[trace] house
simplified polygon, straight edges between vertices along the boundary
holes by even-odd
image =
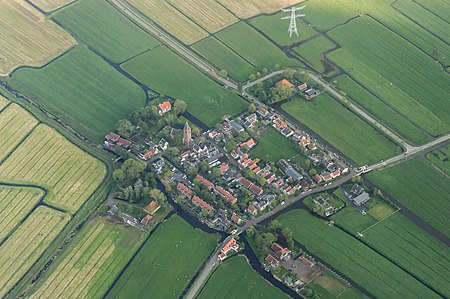
[[[146,215],[140,222],[140,224],[144,225],[148,225],[148,223],[154,218],[150,215]]]
[[[239,157],[239,155],[236,150],[232,150],[231,153],[232,158],[234,159],[238,159]]]
[[[162,115],[171,110],[172,108],[171,103],[167,101],[165,101],[158,105],[158,112],[161,116]]]
[[[214,188],[213,182],[212,184],[211,182],[200,175],[197,175],[195,179],[199,180],[201,184],[203,184],[206,188],[210,190]]]
[[[214,208],[210,205],[202,200],[202,199],[197,196],[195,196],[192,198],[192,202],[197,206],[203,209],[208,211],[209,212],[214,212]]]
[[[308,88],[307,83],[302,83],[302,84],[298,86],[298,89],[301,91],[303,91],[307,89]]]
[[[114,144],[119,140],[120,136],[121,135],[116,134],[111,132],[110,134],[109,132],[109,134],[105,136],[106,141],[111,144]]]
[[[238,245],[236,240],[233,236],[223,247],[221,251],[222,253],[227,254],[229,253],[227,252],[233,251],[237,252],[239,249],[239,245]]]
[[[305,94],[307,99],[311,99],[321,93],[319,92],[321,91],[311,88],[307,90],[306,89]]]
[[[351,190],[350,189],[350,193],[354,196],[357,196],[361,194],[364,190],[359,184],[354,184]]]
[[[269,112],[266,108],[262,106],[258,106],[257,109],[257,113],[261,115],[262,117],[266,117],[269,113]]]
[[[139,153],[138,157],[145,161],[149,159],[158,152],[156,150],[156,152],[150,149]]]
[[[274,253],[275,257],[276,257],[281,260],[285,260],[288,259],[291,253],[291,250],[285,247],[283,247],[277,243],[273,243],[271,247],[271,249]]]
[[[302,256],[301,258],[300,256],[300,261],[309,268],[315,267],[313,266],[316,264],[304,256]]]
[[[146,211],[150,213],[151,214],[153,214],[160,209],[160,205],[155,201],[153,201],[149,203],[144,209]]]
[[[119,146],[120,146],[125,149],[127,149],[131,146],[132,142],[124,138],[122,138],[120,137],[117,142],[116,144]]]
[[[163,151],[167,149],[169,145],[167,141],[163,138],[159,141],[158,145]]]
[[[235,213],[233,213],[231,217],[231,220],[237,224],[237,225],[241,225],[243,222],[243,220]]]
[[[233,129],[237,131],[239,133],[245,131],[244,127],[243,127],[234,120],[230,120],[232,121],[229,121],[229,123]]]
[[[364,204],[370,200],[371,199],[368,193],[364,191],[359,195],[351,198],[352,202],[357,206],[360,206]]]
[[[183,194],[185,196],[189,198],[192,196],[193,192],[190,188],[186,186],[182,183],[179,182],[177,185],[177,190]]]
[[[279,87],[284,86],[293,87],[293,84],[286,79],[284,79],[280,81],[274,84],[276,85],[274,86]]]
[[[233,205],[234,204],[236,204],[237,200],[237,198],[235,197],[230,193],[226,190],[219,186],[216,186],[215,189],[218,193]]]
[[[227,258],[226,254],[225,254],[222,252],[220,252],[218,256],[218,257],[221,261],[225,260],[226,256]]]
[[[219,168],[221,174],[222,174],[228,171],[229,170],[229,166],[228,165],[223,163]]]
[[[278,260],[270,254],[268,254],[268,255],[265,259],[266,266],[274,268],[276,268],[280,266],[280,261]]]
[[[256,216],[258,213],[258,209],[252,204],[251,203],[248,207],[247,211],[253,216]]]
[[[243,186],[248,189],[254,194],[258,196],[262,194],[263,192],[263,190],[259,187],[254,184],[245,178],[243,177],[241,177],[238,182]]]
[[[241,144],[241,146],[245,146],[249,149],[253,148],[256,144],[255,140],[252,138],[251,138],[245,142]]]
[[[282,135],[288,138],[293,135],[294,132],[288,127],[285,127],[280,130],[282,131],[280,131]]]

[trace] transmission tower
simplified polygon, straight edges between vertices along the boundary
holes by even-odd
[[[292,37],[293,32],[294,33],[298,36],[298,33],[296,19],[297,18],[305,16],[305,14],[296,14],[296,11],[301,10],[305,8],[305,4],[304,6],[298,7],[296,7],[294,6],[288,9],[282,9],[283,12],[289,12],[292,14],[289,16],[283,17],[280,19],[290,19],[290,23],[288,31],[290,37]]]

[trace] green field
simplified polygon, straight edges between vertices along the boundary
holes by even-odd
[[[315,97],[313,101],[308,101],[301,99],[294,99],[282,105],[282,109],[314,131],[349,158],[359,164],[371,164],[400,153],[400,148],[396,146],[392,143],[380,133],[339,103],[327,93]]]
[[[395,111],[381,100],[363,88],[346,75],[341,75],[335,79],[337,84],[337,88],[345,92],[346,96],[350,99],[355,102],[395,131],[409,141],[415,144],[421,144],[426,143],[429,139],[425,133],[405,117]]]
[[[215,36],[241,56],[260,69],[264,68],[273,69],[275,64],[279,64],[281,67],[296,66],[301,66],[300,62],[294,59],[289,58],[280,49],[251,27],[243,22],[239,22],[217,33]]]
[[[415,2],[421,5],[436,15],[443,19],[447,22],[450,22],[450,11],[444,8],[449,4],[447,0],[438,0],[434,1],[422,0],[415,0]]]
[[[282,134],[272,127],[267,127],[266,131],[256,138],[257,142],[257,146],[251,150],[251,155],[257,157],[266,161],[276,162],[282,159],[289,159],[301,153],[297,150],[294,143],[284,136]]]
[[[175,98],[184,100],[187,104],[188,111],[209,126],[212,126],[221,121],[224,114],[235,115],[247,108],[248,104],[242,99],[236,95],[223,89],[219,84],[215,83],[173,52],[164,46],[160,46],[133,59],[123,64],[123,68],[141,82],[149,86],[157,91]]]
[[[54,14],[53,18],[65,28],[74,34],[85,43],[115,63],[119,63],[159,44],[155,39],[137,27],[117,11],[107,2],[103,0],[80,0],[70,5]],[[101,14],[97,13],[101,10]]]
[[[424,286],[413,277],[405,272],[371,249],[363,244],[353,237],[343,232],[334,226],[329,226],[326,222],[314,217],[304,210],[295,210],[282,215],[278,219],[282,224],[292,229],[294,238],[307,248],[307,250],[316,255],[328,263],[338,271],[349,277],[377,298],[440,298],[433,292]]]
[[[446,146],[434,151],[430,153],[426,156],[428,160],[429,160],[436,166],[448,175],[450,176],[450,146]]]
[[[94,222],[91,222],[79,232],[75,240],[72,241],[71,245],[59,259],[59,263],[56,267],[32,296],[34,298],[55,298],[59,296],[69,298],[101,298],[140,245],[144,233],[134,228],[121,224],[113,224],[105,219],[98,219]]]
[[[145,243],[128,267],[114,286],[107,298],[142,298],[148,296],[155,298],[178,298],[191,280],[202,264],[214,249],[218,241],[218,237],[213,235],[209,235],[197,229],[193,228],[178,216],[172,216],[170,219],[162,223]]]
[[[338,276],[334,273],[328,270],[327,270],[321,275],[316,275],[311,282],[307,285],[307,289],[311,289],[315,291],[318,297],[322,299],[333,299],[335,298],[346,299],[367,298],[354,288],[350,287]],[[305,289],[302,293],[306,298]]]
[[[357,210],[351,206],[347,206],[339,211],[330,218],[346,230],[355,235],[359,232],[361,232],[377,222],[377,220],[373,218],[370,214],[363,215]]]
[[[192,46],[193,49],[208,60],[213,64],[217,66],[219,70],[225,69],[230,77],[238,81],[243,81],[248,80],[250,74],[257,72],[257,68],[241,57],[232,50],[225,45],[214,37],[209,37],[198,42]]]
[[[355,4],[348,2],[357,2],[353,0],[341,1],[343,0],[312,0],[308,2],[306,7],[304,10],[305,15],[304,19],[308,21],[314,27],[322,31],[343,23],[353,17],[357,16],[357,10],[354,8]]]
[[[322,62],[322,53],[335,47],[334,43],[329,40],[323,36],[319,36],[295,48],[294,47],[294,51],[307,61],[319,74],[325,72],[325,68]]]
[[[83,47],[77,47],[66,54],[40,69],[22,68],[13,73],[11,79],[11,86],[32,99],[59,117],[72,127],[94,141],[100,142],[105,134],[114,129],[117,121],[127,117],[131,112],[144,105],[145,101],[145,93],[140,87],[119,73],[110,65],[92,52]]]
[[[425,221],[446,235],[450,237],[450,228],[448,225],[448,205],[450,198],[450,180],[445,176],[422,159],[418,158],[398,166],[368,174],[368,179],[374,183],[380,189],[387,192],[403,205]]]
[[[448,100],[450,77],[442,71],[442,67],[408,42],[378,23],[367,17],[361,17],[331,31],[329,35],[343,47],[326,56],[346,71],[367,88],[379,96],[383,101],[410,120],[417,126],[422,128],[434,136],[448,132],[450,128],[450,106]]]
[[[273,299],[278,298],[290,298],[281,291],[274,287],[255,272],[248,263],[245,257],[241,256],[236,256],[227,260],[217,268],[201,291],[197,298],[199,299],[242,298],[269,298]]]
[[[280,12],[272,15],[262,15],[250,20],[251,25],[257,28],[261,31],[277,44],[281,46],[287,46],[295,44],[305,40],[318,33],[309,26],[299,19],[297,22],[299,36],[294,34],[290,37],[286,30],[289,28],[289,20],[281,20],[282,17],[289,16],[289,13]]]

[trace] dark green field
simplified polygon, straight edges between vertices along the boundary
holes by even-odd
[[[450,146],[446,146],[434,151],[430,153],[426,156],[428,160],[429,160],[437,167],[450,176]]]
[[[318,73],[323,73],[325,70],[321,57],[322,57],[322,53],[335,47],[335,45],[329,40],[323,36],[319,36],[295,48],[294,47],[294,51],[307,61]]]
[[[223,89],[220,85],[212,81],[191,65],[164,46],[160,46],[133,59],[123,64],[122,67],[139,81],[164,94],[169,95],[175,98],[184,100],[187,104],[188,111],[209,126],[212,126],[221,121],[223,114],[235,115],[247,108],[248,104],[241,98],[235,94]]]
[[[253,270],[244,257],[238,256],[226,260],[213,274],[199,294],[197,298],[200,299],[253,298],[265,298],[269,299],[282,298],[289,298],[289,297],[266,281]]]
[[[135,298],[178,298],[191,280],[202,264],[215,248],[219,236],[209,235],[199,230],[193,228],[178,216],[172,216],[170,219],[162,223],[145,243],[123,274],[114,286],[107,298],[122,298],[126,299]]]
[[[145,93],[139,86],[122,75],[98,56],[84,47],[77,47],[41,69],[23,68],[13,73],[10,83],[12,87],[29,97],[60,118],[76,130],[82,133],[92,140],[98,142],[102,140],[103,136],[114,128],[117,121],[127,117],[131,112],[144,105],[145,101]]]
[[[250,151],[251,155],[267,161],[277,162],[281,159],[289,159],[301,153],[295,149],[295,144],[272,127],[268,127],[266,131],[260,136],[256,138],[258,143],[256,147]]]

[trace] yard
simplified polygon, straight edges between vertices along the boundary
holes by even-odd
[[[10,83],[12,87],[29,97],[59,117],[68,124],[95,142],[103,141],[103,136],[114,128],[118,120],[128,117],[129,113],[144,105],[145,101],[145,93],[140,87],[117,71],[113,67],[89,50],[83,47],[77,47],[41,69],[21,69],[13,73]]]
[[[306,43],[302,44],[294,49],[294,51],[307,61],[318,73],[325,73],[325,67],[322,61],[323,53],[328,50],[333,49],[336,45],[332,42],[323,36],[319,36],[315,38],[306,42]]]
[[[315,132],[348,157],[357,163],[361,165],[374,163],[386,158],[397,155],[401,152],[400,148],[394,144],[364,121],[354,114],[349,110],[328,94],[324,93],[314,98],[312,102],[301,99],[294,99],[282,105],[282,109],[286,111],[292,116]]]
[[[282,159],[289,159],[297,155],[302,155],[296,148],[295,144],[272,127],[267,127],[266,131],[256,138],[257,142],[257,146],[251,150],[250,154],[261,159],[265,161],[272,162],[277,162]]]
[[[137,254],[116,283],[106,298],[137,298],[151,295],[153,298],[178,298],[204,262],[214,249],[218,241],[218,236],[210,235],[192,227],[178,216],[175,215],[160,225],[140,249]]]
[[[450,176],[450,146],[445,146],[447,147],[442,147],[428,154],[427,154],[426,158],[431,161],[434,165]]]
[[[222,298],[269,298],[273,299],[278,298],[290,298],[281,291],[274,287],[255,272],[248,263],[245,257],[239,256],[230,258],[223,263],[214,271],[204,287],[200,292],[197,298],[199,299]]]

